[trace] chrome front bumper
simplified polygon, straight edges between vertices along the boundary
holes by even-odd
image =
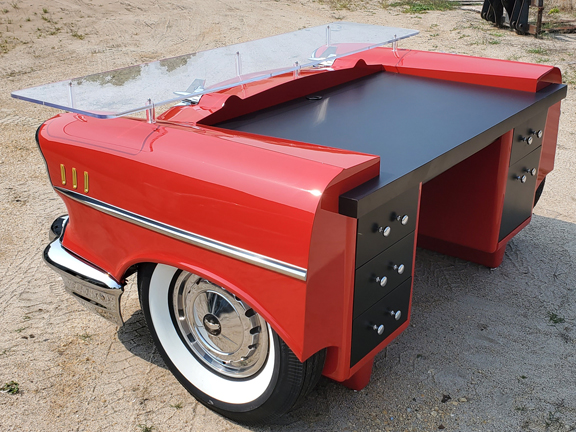
[[[52,224],[50,234],[51,242],[44,251],[43,257],[46,264],[62,277],[65,289],[77,299],[86,308],[119,326],[123,326],[120,304],[120,299],[123,292],[123,285],[120,284],[106,272],[68,251],[61,245],[68,217],[64,216],[59,218]]]

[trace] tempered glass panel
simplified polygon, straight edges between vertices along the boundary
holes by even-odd
[[[148,109],[148,99],[156,106],[178,102],[185,99],[290,72],[303,68],[322,65],[341,57],[373,48],[415,35],[419,31],[397,28],[342,22],[338,22],[248,42],[162,60],[16,91],[12,93],[12,97],[73,112],[100,118],[112,118]]]

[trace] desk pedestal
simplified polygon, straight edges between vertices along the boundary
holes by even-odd
[[[501,264],[508,241],[529,223],[532,212],[541,148],[542,135],[533,137],[528,145],[527,138],[531,130],[543,130],[546,120],[546,111],[507,133],[482,150],[422,185],[418,246],[494,268]]]

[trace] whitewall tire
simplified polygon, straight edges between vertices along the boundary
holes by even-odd
[[[156,345],[167,366],[184,387],[201,403],[225,416],[242,423],[269,423],[288,411],[309,393],[318,381],[324,364],[325,349],[302,363],[270,327],[263,318],[240,299],[222,287],[191,273],[169,266],[158,264],[141,264],[138,273],[138,285],[141,303],[149,329]]]

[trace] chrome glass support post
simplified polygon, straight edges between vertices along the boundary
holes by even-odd
[[[69,83],[69,95],[70,105],[73,109],[75,104],[74,105],[73,88],[73,84],[71,80]]]
[[[300,76],[300,68],[299,63],[297,60],[294,64],[295,69],[293,73],[293,79],[298,79]]]
[[[156,123],[155,108],[155,106],[151,99],[148,99],[147,103],[146,105],[150,106],[146,111],[146,117],[147,123],[152,124]]]
[[[241,77],[242,73],[242,69],[240,53],[238,52],[236,52],[235,63],[236,69],[236,73],[238,77]]]

